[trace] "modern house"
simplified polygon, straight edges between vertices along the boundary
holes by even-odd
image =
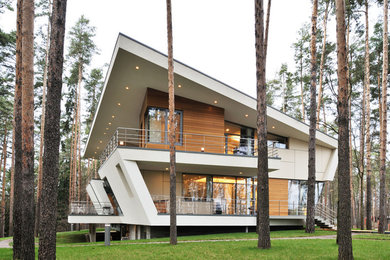
[[[99,104],[87,142],[84,158],[100,158],[99,180],[92,180],[86,188],[93,206],[92,210],[85,202],[73,202],[68,219],[69,223],[100,223],[120,226],[124,237],[137,238],[154,236],[169,229],[169,148],[167,136],[168,103],[167,70],[167,56],[120,33],[117,40]],[[177,228],[206,227],[211,228],[246,228],[255,226],[257,157],[256,110],[256,99],[182,63],[175,61],[175,95],[177,195]],[[270,209],[270,226],[300,226],[304,224],[306,210],[308,146],[309,126],[269,106],[267,112]],[[316,163],[316,202],[321,194],[324,182],[333,180],[337,166],[337,140],[317,130]]]

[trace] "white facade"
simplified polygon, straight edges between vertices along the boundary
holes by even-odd
[[[119,127],[139,128],[141,122],[140,115],[147,87],[166,92],[166,81],[167,57],[160,53],[142,44],[123,35],[119,35],[108,72],[103,91],[88,140],[84,157],[97,158],[104,150],[107,154],[99,172],[99,177],[109,183],[113,194],[107,196],[102,181],[92,181],[87,188],[88,193],[98,215],[84,215],[70,214],[68,218],[69,223],[102,223],[125,224],[148,226],[169,226],[169,215],[158,209],[159,201],[152,196],[167,196],[167,167],[169,167],[169,150],[123,146],[124,142],[115,130]],[[251,97],[181,63],[175,61],[175,81],[186,87],[176,89],[177,95],[206,104],[215,105],[218,99],[218,106],[224,109],[225,120],[249,127],[256,128],[256,100]],[[273,108],[269,107],[267,111],[268,128],[275,134],[288,138],[288,148],[282,149],[274,148],[279,156],[269,158],[269,177],[276,180],[307,180],[308,144],[309,126]],[[246,178],[245,182],[255,176],[257,171],[257,157],[184,151],[177,151],[176,160],[178,176],[177,195],[181,196],[183,188],[181,179],[183,174],[190,173],[217,176],[235,176],[236,181]],[[200,202],[183,199],[179,207],[197,207],[199,215],[194,211],[190,214],[177,214],[177,226],[255,226],[255,216],[248,214],[202,214],[208,211],[202,208],[209,207],[215,213],[215,203],[208,199]],[[333,180],[337,166],[337,140],[317,130],[316,163],[316,180],[320,182]],[[271,225],[302,225],[305,218],[302,214],[291,215],[280,208],[288,205],[279,200],[279,213],[270,216]],[[110,214],[103,213],[102,204],[111,203]],[[245,206],[245,212],[250,212],[249,202]],[[104,148],[111,145],[111,149]]]

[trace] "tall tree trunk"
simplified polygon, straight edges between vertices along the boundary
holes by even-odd
[[[16,50],[15,75],[15,85],[14,108],[14,149],[15,153],[14,164],[14,187],[13,226],[14,235],[13,240],[13,259],[19,259],[23,256],[22,251],[22,213],[23,215],[22,206],[22,195],[23,191],[22,186],[22,175],[21,171],[22,167],[22,99],[22,28],[23,0],[18,0],[17,3]]]
[[[3,144],[3,149],[2,156],[3,168],[2,187],[2,191],[1,210],[1,214],[0,233],[0,237],[4,237],[5,221],[5,194],[6,184],[5,186],[6,180],[6,170],[7,150],[7,127],[8,127],[6,122],[5,127],[4,137]]]
[[[305,122],[305,117],[306,117],[305,113],[304,96],[303,79],[303,58],[301,58],[300,61],[300,81],[301,97],[301,101],[302,117],[302,121]],[[283,112],[285,112],[284,110]]]
[[[263,0],[255,0],[255,14],[256,64],[257,92],[257,123],[258,145],[258,162],[257,185],[257,215],[259,216],[257,225],[259,230],[258,239],[258,248],[266,249],[271,247],[270,237],[269,216],[269,197],[268,174],[268,153],[266,135],[267,137],[266,93],[265,70],[264,33],[264,9]]]
[[[38,178],[37,193],[37,197],[35,219],[35,236],[38,237],[39,230],[40,210],[40,198],[42,186],[42,168],[43,150],[44,134],[45,112],[46,97],[47,77],[47,72],[48,60],[49,48],[50,26],[50,15],[48,16],[47,35],[45,57],[44,73],[43,77],[42,96],[42,111],[41,118],[40,141],[39,158],[38,169]],[[51,3],[49,0],[49,11],[51,8]]]
[[[346,41],[347,61],[347,71],[348,93],[348,106],[349,128],[351,131],[349,131],[349,160],[350,178],[351,200],[351,206],[352,204],[351,211],[351,220],[352,218],[351,225],[351,229],[354,225],[354,221],[356,220],[355,213],[354,209],[355,205],[353,190],[353,169],[352,150],[352,125],[351,114],[352,102],[351,104],[352,87],[350,79],[350,74],[348,58],[350,55],[349,47],[350,25],[350,18],[348,15],[347,20],[347,37]]]
[[[327,29],[328,9],[329,5],[329,1],[327,1],[324,15],[323,28],[324,29],[323,36],[322,50],[320,63],[319,80],[318,102],[317,105],[317,117],[316,128],[319,129],[320,116],[320,112],[322,103],[323,81],[323,74],[325,59],[326,45]]]
[[[349,148],[348,95],[347,69],[346,40],[345,34],[346,30],[345,21],[345,12],[344,10],[345,4],[343,0],[336,0],[336,24],[337,46],[337,61],[338,67],[337,71],[338,79],[338,94],[337,99],[338,121],[339,132],[338,149],[338,194],[339,198],[338,209],[338,231],[339,259],[353,259],[351,228],[351,206],[349,168]]]
[[[365,130],[366,132],[365,125],[365,118],[366,90],[367,89],[363,88],[361,109],[360,136],[360,155],[359,162],[360,160],[359,167],[360,187],[361,187],[360,194],[360,218],[361,230],[364,230],[364,214],[365,216],[364,209],[364,168],[365,170],[364,163],[365,141]]]
[[[270,19],[271,4],[271,0],[268,0],[267,8],[266,23],[265,33],[264,40],[264,67],[266,67],[267,48],[268,44],[269,25]],[[258,226],[259,221],[259,216],[260,215],[256,214],[256,231],[258,235],[259,233],[259,229],[258,231],[259,225]],[[285,105],[286,98],[284,95],[284,102],[283,109],[285,113],[286,103]]]
[[[313,3],[312,19],[311,32],[311,74],[310,97],[310,121],[309,136],[308,159],[308,186],[307,205],[306,226],[305,233],[315,233],[315,192],[316,170],[315,154],[316,148],[316,92],[316,72],[317,68],[316,61],[316,43],[317,23],[317,19],[318,1],[314,0]]]
[[[176,174],[175,139],[175,111],[174,88],[174,74],[173,51],[173,42],[172,27],[171,4],[171,0],[166,0],[167,10],[167,27],[168,49],[168,77],[169,99],[169,135],[170,157],[170,245],[177,245],[177,238],[176,215]]]
[[[13,236],[13,215],[14,195],[14,156],[15,152],[14,148],[15,136],[15,129],[14,122],[13,122],[12,145],[11,162],[10,181],[10,189],[9,208],[9,231],[8,235],[11,236]],[[14,109],[15,107],[15,102],[14,104]],[[15,116],[15,111],[14,114]]]
[[[73,120],[71,134],[71,142],[70,153],[69,176],[69,184],[68,199],[69,207],[70,209],[70,205],[74,198],[73,197],[73,165],[74,165],[73,161],[74,157],[73,153],[74,149],[74,145],[75,127],[75,117],[74,115]]]
[[[78,101],[77,103],[78,97],[78,90],[76,90],[76,102],[74,110],[74,119],[73,117],[74,125],[74,130],[72,144],[73,142],[72,157],[72,168],[73,172],[72,173],[72,201],[76,201],[77,195],[77,155],[78,135],[78,114],[77,116],[78,111],[77,107]]]
[[[35,258],[34,233],[34,0],[23,0],[22,49],[22,172],[22,224],[21,229],[23,233],[21,243],[21,254],[23,258],[30,259]]]
[[[268,43],[269,26],[270,18],[271,4],[271,0],[268,0],[267,9],[266,20],[266,24],[264,40],[264,63],[266,64],[267,51]]]
[[[388,0],[384,0],[384,4],[383,8],[384,12],[383,35],[383,56],[382,79],[382,98],[381,103],[382,113],[380,135],[380,194],[379,217],[379,221],[378,232],[382,234],[385,232],[387,223],[386,214],[386,161],[387,139],[387,102],[388,62]]]
[[[67,0],[54,0],[51,22],[50,47],[49,52],[49,69],[48,77],[47,94],[45,130],[43,166],[42,194],[41,197],[41,217],[39,233],[40,233],[39,248],[39,259],[56,259],[56,225],[58,185],[59,165],[60,124],[61,104],[62,77],[63,65],[63,55],[65,28],[66,8]]]
[[[81,163],[81,111],[81,86],[83,74],[83,64],[80,60],[79,62],[79,66],[78,71],[79,69],[78,80],[78,85],[77,106],[77,119],[76,117],[77,123],[77,128],[78,130],[76,138],[77,138],[76,154],[76,158],[77,166],[76,164],[77,169],[76,170],[78,173],[78,198],[77,196],[78,201],[81,201],[81,184],[82,180]]]
[[[368,230],[372,230],[372,222],[371,218],[372,214],[372,191],[371,176],[372,172],[371,159],[371,146],[370,123],[370,117],[371,113],[370,106],[370,76],[369,43],[369,35],[368,12],[368,0],[365,0],[365,22],[366,20],[365,27],[366,32],[365,39],[365,73],[364,80],[365,78],[366,100],[366,114],[365,112],[366,120],[366,162],[367,166],[366,185],[366,215],[367,219],[366,224]]]

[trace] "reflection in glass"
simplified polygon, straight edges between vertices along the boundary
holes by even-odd
[[[149,107],[145,114],[145,124],[147,132],[147,142],[154,143],[159,143],[164,144],[168,143],[168,122],[169,114],[168,109]],[[174,119],[175,123],[175,136],[176,144],[180,145],[182,142],[182,111],[175,111],[175,115]]]
[[[289,214],[290,215],[299,215],[306,214],[307,196],[308,188],[307,181],[297,180],[289,180],[288,204]],[[324,183],[320,182],[316,182],[315,187],[315,204],[317,204],[322,193]]]

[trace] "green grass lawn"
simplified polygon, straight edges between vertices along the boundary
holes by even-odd
[[[267,259],[337,259],[337,246],[334,239],[330,240],[322,240],[318,239],[312,240],[276,240],[272,241],[272,248],[268,250],[260,250],[256,248],[257,241],[236,241],[202,242],[180,243],[176,246],[171,246],[168,244],[137,244],[113,245],[109,247],[99,246],[61,247],[57,247],[57,258],[60,259],[254,259],[258,258]],[[389,250],[390,242],[385,240],[380,241],[366,240],[354,240],[353,243],[355,259],[390,259],[390,252]],[[0,249],[0,259],[11,259],[13,252],[9,249]]]
[[[253,259],[257,258],[272,259],[337,259],[338,249],[334,239],[314,239],[284,240],[272,240],[272,248],[269,250],[261,250],[257,249],[257,241],[248,240],[244,241],[216,241],[194,242],[184,243],[185,240],[210,240],[233,239],[250,239],[258,237],[255,233],[236,233],[179,237],[179,243],[176,247],[168,244],[144,244],[138,243],[148,241],[152,242],[163,241],[167,241],[167,238],[138,241],[130,241],[112,242],[112,246],[106,247],[100,244],[83,244],[89,246],[75,246],[80,244],[75,240],[76,243],[68,243],[76,236],[83,236],[88,231],[80,231],[76,232],[63,232],[58,234],[58,242],[62,241],[57,248],[57,259],[94,259]],[[366,234],[353,236],[353,241],[354,255],[355,259],[390,259],[390,235]],[[290,230],[288,231],[275,231],[271,232],[271,237],[275,238],[282,237],[298,237],[307,236],[303,230]],[[0,259],[12,259],[12,249],[0,249]],[[336,233],[332,231],[328,231],[316,230],[315,235],[329,235]]]
[[[374,234],[368,234],[354,235],[353,239],[359,239],[376,240],[389,240],[390,242],[390,234],[378,234],[372,233]]]
[[[182,236],[178,236],[178,241],[208,240],[245,239],[257,239],[257,234],[253,232],[248,233],[232,233],[214,234],[204,235]],[[88,230],[80,230],[82,231],[64,232],[59,232],[57,235],[57,245],[65,245],[70,243],[74,245],[87,244],[93,244],[85,242],[85,236],[88,232]],[[308,234],[303,231],[305,230],[293,230],[271,231],[271,238],[292,237],[322,236],[325,235],[336,235],[336,231],[328,231],[319,229],[313,234]],[[162,242],[169,241],[169,238],[165,237],[166,238],[157,238],[151,239],[115,241],[111,241],[112,244],[131,243],[158,242]],[[104,244],[104,242],[96,242],[95,244]]]

